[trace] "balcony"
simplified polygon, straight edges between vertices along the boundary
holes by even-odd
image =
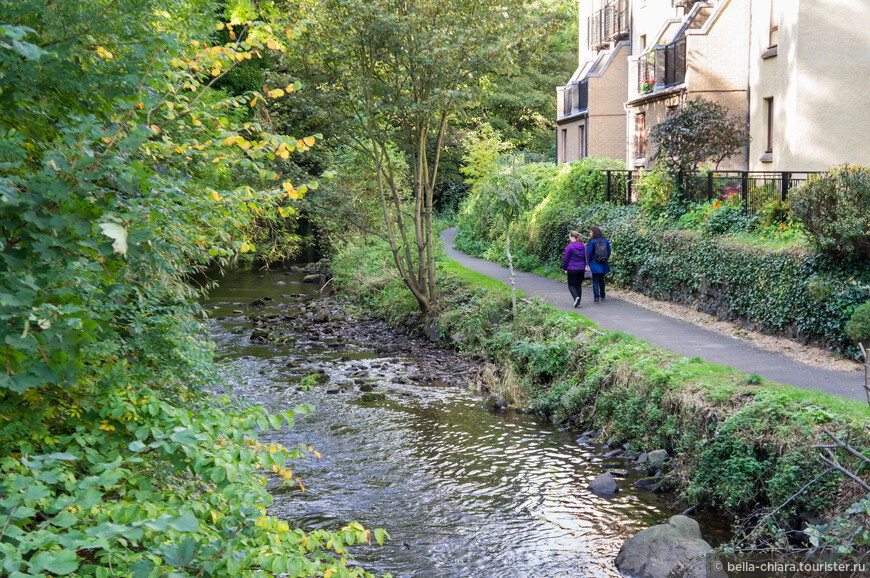
[[[685,82],[686,70],[686,37],[682,38],[666,46],[659,45],[639,58],[637,69],[638,76],[637,80],[638,94],[647,94],[672,87]]]
[[[603,8],[595,12],[588,20],[588,36],[590,49],[599,49],[605,47],[609,41],[621,39],[629,34],[629,0],[609,0]]]
[[[585,79],[581,81],[574,81],[565,86],[564,92],[563,113],[562,117],[566,117],[588,110],[588,81]]]

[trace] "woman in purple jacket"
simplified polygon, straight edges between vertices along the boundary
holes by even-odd
[[[574,299],[574,307],[576,308],[580,306],[582,294],[582,284],[585,274],[585,270],[587,266],[587,250],[581,239],[580,233],[576,231],[571,231],[568,236],[570,241],[565,250],[563,261],[563,270],[567,277],[568,284],[571,295]]]

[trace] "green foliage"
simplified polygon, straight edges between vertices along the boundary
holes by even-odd
[[[853,312],[845,328],[846,335],[851,339],[856,342],[870,343],[870,300],[856,307]]]
[[[742,232],[750,230],[755,226],[756,218],[745,213],[739,198],[730,196],[723,199],[719,199],[696,205],[683,214],[677,221],[677,226],[686,229],[694,229],[708,236]]]
[[[0,573],[13,576],[84,575],[88,576],[321,574],[341,569],[341,575],[364,574],[343,564],[346,546],[369,538],[357,523],[337,532],[295,530],[264,512],[271,500],[265,488],[268,475],[291,482],[287,461],[304,453],[261,443],[260,433],[292,425],[294,411],[271,415],[203,392],[221,380],[199,321],[203,315],[185,278],[209,265],[227,266],[254,248],[258,220],[276,214],[283,220],[295,214],[294,202],[312,185],[291,185],[290,153],[313,146],[314,136],[299,140],[270,131],[267,104],[295,88],[233,95],[214,89],[220,76],[268,51],[282,51],[298,37],[279,20],[257,13],[249,2],[148,0],[24,2],[0,3],[0,316],[4,363],[0,387]],[[215,30],[232,28],[225,42],[213,45]],[[250,122],[240,122],[239,108],[256,110]],[[244,21],[234,17],[240,4],[247,6]]]
[[[716,166],[724,160],[740,152],[749,142],[748,127],[745,121],[733,116],[728,116],[728,108],[721,104],[698,98],[684,104],[673,112],[664,120],[650,130],[649,137],[655,148],[652,158],[653,164],[669,174],[687,173],[695,171],[703,163],[709,160]]]
[[[803,183],[790,192],[791,211],[794,219],[802,225],[810,242],[820,251],[841,258],[852,256],[862,259],[870,259],[870,168],[853,165],[842,165],[822,174],[812,175]]]

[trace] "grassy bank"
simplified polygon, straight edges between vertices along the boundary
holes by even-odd
[[[553,421],[580,429],[601,428],[610,444],[640,451],[665,448],[674,459],[667,477],[685,504],[718,507],[749,524],[765,510],[784,503],[804,485],[825,470],[811,445],[822,442],[823,430],[859,435],[870,422],[869,406],[764,381],[759,378],[659,349],[626,334],[603,331],[578,314],[561,312],[535,300],[523,300],[511,321],[509,289],[500,283],[470,271],[443,256],[439,260],[441,307],[437,322],[443,341],[467,353],[483,356],[491,365],[485,375],[491,388],[519,404],[529,404]],[[382,246],[340,247],[333,258],[335,279],[346,296],[377,311],[396,324],[418,314]],[[799,524],[800,516],[831,517],[859,498],[858,486],[829,473],[769,519],[768,528],[775,534]],[[843,455],[843,465],[852,463]]]

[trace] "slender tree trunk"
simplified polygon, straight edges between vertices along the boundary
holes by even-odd
[[[517,304],[516,295],[515,276],[512,261],[512,256],[510,252],[510,222],[509,219],[506,228],[506,253],[509,267],[511,284],[512,308],[512,316],[516,317]]]

